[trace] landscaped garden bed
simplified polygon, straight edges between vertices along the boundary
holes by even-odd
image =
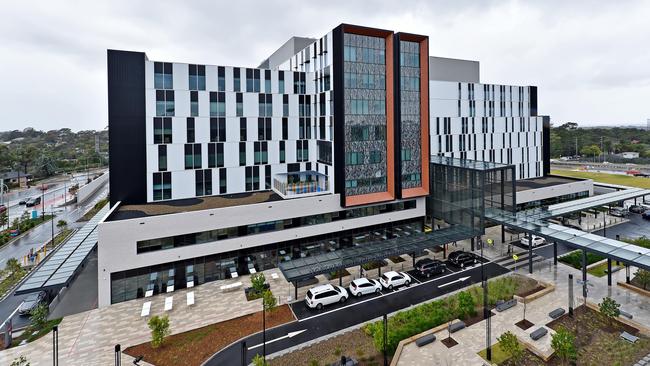
[[[606,261],[602,263],[600,263],[588,269],[587,272],[592,275],[598,277],[603,277],[607,275],[607,263]],[[617,266],[614,261],[612,264],[612,272],[614,272],[618,270],[617,268],[623,268],[623,265]]]
[[[405,259],[400,256],[392,256],[394,257],[389,257],[390,261],[394,263],[400,263],[405,261]]]
[[[578,269],[582,269],[582,255],[583,257],[582,251],[577,250],[559,258],[557,260],[572,267]],[[587,256],[587,264],[585,265],[590,265],[605,259],[604,257],[595,254],[588,251]]]
[[[357,329],[289,353],[273,359],[269,361],[270,366],[293,366],[298,365],[315,366],[317,365],[322,366],[329,365],[340,360],[341,356],[352,357],[359,361],[359,365],[364,366],[378,365],[383,365],[383,354],[377,351],[373,344],[373,339],[361,330]]]
[[[380,261],[375,261],[363,264],[362,267],[365,271],[368,271],[382,267],[387,265],[386,261],[382,260]]]
[[[345,277],[350,275],[350,273],[345,269],[343,269],[343,270],[326,273],[325,276],[328,280],[338,279],[340,277]]]
[[[261,312],[247,315],[167,337],[161,347],[153,349],[150,342],[126,348],[124,352],[134,357],[144,355],[144,361],[159,366],[174,366],[178,365],[199,366],[215,353],[232,343],[242,338],[262,330],[262,316]],[[266,329],[290,322],[294,320],[293,314],[287,305],[282,305],[266,313]]]

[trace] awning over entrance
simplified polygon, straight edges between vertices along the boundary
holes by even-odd
[[[607,258],[623,262],[643,269],[650,270],[650,249],[643,248],[635,245],[548,222],[546,219],[568,213],[580,211],[649,194],[649,190],[635,189],[630,189],[568,202],[556,205],[543,209],[535,209],[514,213],[493,208],[486,209],[485,215],[487,219],[530,234],[542,237],[552,242],[562,243],[574,248],[598,254]]]
[[[106,205],[90,220],[67,241],[59,247],[55,253],[45,260],[43,264],[30,274],[26,281],[15,291],[16,295],[21,294],[40,291],[46,289],[67,286],[73,278],[79,268],[93,248],[97,245],[98,239],[98,231],[97,227],[99,222],[109,211],[109,205]]]
[[[413,234],[409,236],[371,242],[348,248],[344,248],[328,253],[305,257],[280,263],[279,267],[288,282],[295,282],[305,280],[321,274],[329,273],[335,271],[402,254],[417,253],[427,248],[432,248],[443,244],[462,240],[472,236],[466,227],[453,226],[448,228],[437,230],[427,233]]]

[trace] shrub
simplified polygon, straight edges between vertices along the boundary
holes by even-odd
[[[457,295],[458,301],[458,312],[459,318],[464,319],[469,316],[473,316],[477,314],[476,313],[474,298],[466,291],[462,291]]]
[[[40,304],[30,312],[30,322],[32,327],[39,330],[44,327],[47,321],[47,317],[49,312],[48,306],[44,304]]]
[[[635,277],[638,282],[642,287],[643,285],[643,289],[646,290],[648,285],[650,285],[650,271],[640,269],[635,272]]]
[[[167,315],[161,317],[156,315],[149,318],[148,325],[151,330],[151,334],[152,338],[151,343],[152,348],[158,348],[163,344],[164,338],[170,334],[170,328],[169,319]]]
[[[340,346],[337,346],[334,351],[334,355],[338,357],[340,357],[342,353],[342,350]]]
[[[560,258],[559,257],[559,261],[569,265],[577,269],[582,269],[582,251],[574,251]],[[605,259],[604,257],[588,252],[587,255],[587,265],[589,265]]]
[[[57,224],[57,228],[62,229],[68,226],[67,222],[65,220],[58,220]]]
[[[509,331],[507,331],[498,338],[499,344],[501,348],[510,358],[517,365],[519,361],[524,356],[524,352],[515,334]]]
[[[30,366],[30,364],[27,360],[27,358],[23,355],[22,355],[17,358],[13,360],[10,366]]]
[[[552,336],[551,345],[557,356],[562,360],[563,364],[567,364],[571,361],[575,360],[577,356],[577,352],[575,344],[575,338],[574,334],[570,332],[567,328],[563,327],[559,327],[556,331],[556,333]]]
[[[265,289],[264,287],[265,281],[265,277],[263,273],[256,273],[252,275],[251,274],[250,281],[251,279],[252,288],[258,293],[263,293]]]
[[[252,364],[255,366],[266,366],[270,365],[266,362],[262,356],[258,354],[256,354],[252,360]]]
[[[599,309],[601,313],[608,319],[609,324],[611,324],[613,318],[616,318],[620,313],[620,309],[619,311],[620,305],[615,300],[610,297],[605,297],[599,305]]]
[[[263,307],[266,312],[271,311],[276,307],[277,303],[276,299],[273,294],[270,290],[265,290],[263,293]]]

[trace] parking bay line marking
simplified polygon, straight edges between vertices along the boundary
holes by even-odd
[[[367,302],[372,301],[379,298],[390,295],[396,293],[394,292],[383,293],[382,291],[382,295],[373,297],[338,308],[334,309],[318,314],[312,316],[297,320],[298,322],[302,322],[311,319],[315,318],[337,311],[344,309],[363,303]],[[453,272],[444,276],[439,277],[423,283],[413,285],[409,287],[416,287],[427,283],[432,281],[436,281],[466,271],[476,268],[476,266],[468,267],[457,272]],[[293,303],[297,304],[298,302]]]
[[[288,332],[288,334],[284,336],[267,341],[265,343],[267,345],[286,338],[291,338],[302,333],[306,331],[306,329],[301,330],[292,332]],[[265,344],[261,343],[259,344],[248,348],[249,351],[256,348],[261,347]]]

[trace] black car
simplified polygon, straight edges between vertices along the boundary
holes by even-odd
[[[642,214],[643,213],[646,211],[646,208],[642,206],[638,205],[631,205],[628,210],[629,210],[629,212]]]
[[[41,197],[35,197],[28,199],[25,204],[26,207],[31,207],[39,205],[41,202]]]
[[[415,267],[419,274],[427,277],[428,278],[433,275],[441,274],[445,272],[447,266],[443,262],[436,260],[428,258],[424,258],[416,262]]]
[[[47,294],[43,291],[31,294],[25,298],[20,306],[19,305],[18,311],[19,315],[24,316],[30,315],[31,312],[39,305],[46,302]]]
[[[461,268],[478,263],[478,259],[474,254],[462,251],[456,251],[449,254],[448,257],[449,262]]]

